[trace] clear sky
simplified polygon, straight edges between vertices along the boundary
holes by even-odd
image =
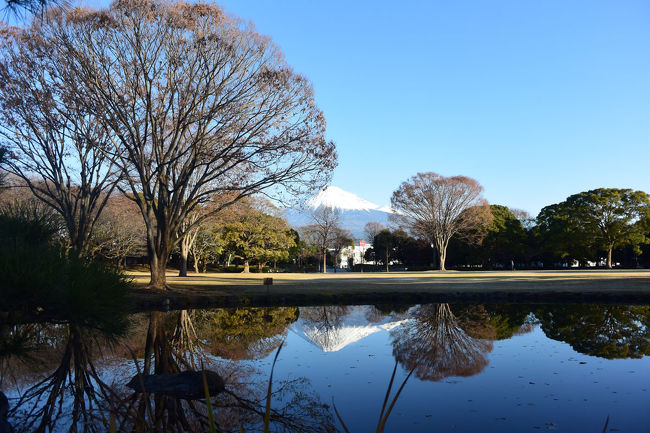
[[[543,206],[561,201],[571,194],[598,187],[634,188],[650,192],[650,1],[557,0],[394,1],[229,0],[218,2],[228,12],[255,23],[259,32],[269,35],[282,48],[289,63],[313,82],[319,107],[324,111],[328,124],[328,136],[338,144],[339,164],[332,183],[380,205],[387,204],[398,184],[419,171],[433,171],[447,176],[460,174],[473,177],[485,187],[485,197],[492,203],[524,209],[535,215]]]

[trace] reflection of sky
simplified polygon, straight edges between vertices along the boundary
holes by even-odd
[[[547,339],[537,327],[533,332],[507,340],[495,342],[493,351],[489,354],[490,364],[481,374],[466,378],[448,378],[440,382],[422,382],[413,377],[408,382],[388,422],[387,431],[492,432],[556,431],[561,432],[601,432],[607,415],[611,418],[609,427],[625,432],[647,432],[650,419],[650,359],[607,360],[575,353],[567,344]],[[335,352],[325,353],[296,334],[290,333],[277,363],[275,377],[280,380],[289,376],[307,376],[324,403],[330,403],[332,396],[349,429],[356,432],[374,430],[394,362],[389,332],[376,332]],[[403,369],[399,368],[393,389],[394,393],[405,376]],[[267,358],[264,362],[263,371],[271,368]]]
[[[450,377],[438,382],[423,382],[413,376],[407,384],[388,421],[386,432],[528,432],[532,431],[583,432],[601,432],[607,415],[611,416],[610,431],[641,433],[650,431],[650,358],[606,360],[577,353],[568,344],[548,339],[537,326],[532,332],[494,343],[493,350],[487,354],[490,363],[480,374],[465,378]],[[326,352],[300,333],[302,319],[292,325],[277,362],[274,378],[274,390],[285,379],[305,377],[310,381],[309,389],[319,396],[322,403],[330,404],[333,397],[341,415],[352,432],[374,431],[394,362],[391,334],[386,329],[400,322],[398,316],[367,324],[364,307],[352,307],[347,315],[339,318],[331,344],[338,350]],[[98,363],[102,379],[109,383],[125,384],[136,371],[129,359],[110,358]],[[264,383],[270,371],[274,352],[263,360],[243,362],[259,368]],[[393,396],[407,373],[399,366],[393,389]],[[378,328],[366,335],[358,330]],[[17,394],[5,388],[9,398]]]

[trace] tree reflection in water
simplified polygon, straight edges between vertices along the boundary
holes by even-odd
[[[351,308],[350,306],[319,306],[315,307],[307,307],[301,308],[301,317],[306,325],[314,327],[320,331],[325,331],[336,327],[341,326],[343,318],[350,314]]]
[[[212,354],[221,358],[233,360],[251,360],[265,358],[277,349],[288,333],[288,327],[298,319],[299,311],[297,307],[289,308],[278,307],[274,308],[254,308],[220,309],[201,310],[196,312],[197,332],[201,335],[201,339],[207,342],[207,348]]]
[[[211,405],[216,409],[214,418],[218,431],[240,431],[240,427],[247,431],[255,431],[259,429],[265,413],[264,404],[268,382],[268,377],[249,365],[223,361],[211,355],[209,351],[233,353],[228,348],[224,350],[218,347],[219,342],[205,338],[215,335],[215,327],[224,322],[214,320],[231,314],[220,309],[196,314],[190,311],[175,312],[166,317],[163,313],[151,312],[145,346],[142,374],[165,374],[202,369],[216,370],[225,380],[227,388],[224,392],[211,396]],[[121,414],[120,425],[152,431],[206,431],[209,427],[205,400],[184,400],[160,393],[136,393],[118,410]],[[332,419],[327,406],[320,403],[319,398],[311,389],[309,381],[303,377],[294,380],[282,381],[274,384],[272,396],[273,406],[270,412],[270,420],[275,430],[294,432],[331,432]],[[292,320],[277,319],[284,322],[283,326],[276,327],[274,331],[283,334]],[[247,333],[246,344],[256,347],[260,347],[251,334]],[[273,339],[267,330],[258,335],[257,340]],[[244,313],[244,317],[256,317],[257,312],[248,315]],[[167,338],[166,329],[174,329]],[[277,312],[277,318],[288,312]],[[296,317],[294,311],[286,317]],[[272,315],[265,314],[266,320]],[[239,325],[245,327],[245,321]]]
[[[539,319],[542,329],[548,338],[568,343],[575,350],[581,353],[608,359],[623,358],[640,358],[650,354],[650,306],[598,305],[553,305],[536,308],[535,316]]]
[[[101,377],[104,366],[102,354],[114,338],[93,328],[72,323],[9,325],[5,323],[1,328],[2,381],[13,375],[16,383],[34,383],[20,393],[19,401],[12,401],[10,418],[18,431],[50,431],[65,428],[71,431],[107,431],[111,415],[121,431],[165,432],[184,431],[209,431],[208,410],[204,399],[185,400],[164,392],[150,393],[135,393],[124,387],[124,382],[106,384]],[[264,406],[268,385],[268,372],[261,372],[250,365],[225,361],[214,357],[207,348],[214,348],[217,343],[207,341],[209,316],[185,310],[171,313],[152,312],[147,314],[146,321],[137,326],[138,316],[130,336],[111,349],[113,353],[127,356],[115,365],[108,366],[108,376],[124,374],[131,367],[127,357],[140,358],[137,364],[140,373],[153,375],[210,370],[218,372],[226,381],[226,391],[212,396],[217,431],[240,431],[240,426],[248,432],[260,430],[265,412]],[[322,404],[306,378],[274,382],[270,418],[273,431],[314,432],[333,432],[333,421],[327,405]],[[297,316],[297,308],[290,311],[276,311],[278,325],[272,333],[286,334],[286,328]],[[275,340],[267,329],[258,339]],[[261,347],[250,334],[247,341],[252,347]]]
[[[53,431],[59,424],[64,422],[69,425],[70,430],[89,431],[104,431],[108,421],[103,410],[97,410],[105,407],[105,402],[110,400],[114,395],[110,387],[102,381],[94,362],[103,346],[114,341],[115,335],[102,332],[95,328],[65,322],[61,323],[15,325],[11,327],[23,342],[19,350],[12,353],[4,352],[3,377],[12,370],[15,375],[15,384],[19,383],[18,374],[25,367],[19,364],[29,361],[30,367],[48,371],[21,393],[19,398],[13,402],[9,417],[19,421],[15,426],[15,431],[36,432]]]
[[[488,364],[487,354],[492,350],[492,341],[496,336],[495,330],[489,323],[487,314],[481,306],[462,306],[455,315],[449,304],[433,304],[415,307],[411,312],[411,319],[391,331],[393,346],[393,354],[398,362],[407,370],[414,370],[416,377],[422,380],[438,381],[450,376],[472,376],[482,371]]]

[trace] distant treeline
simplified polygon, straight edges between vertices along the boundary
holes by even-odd
[[[647,193],[626,189],[597,189],[570,196],[563,202],[544,207],[535,219],[525,212],[499,205],[489,205],[492,216],[482,227],[473,229],[472,233],[464,233],[451,238],[447,251],[447,268],[468,269],[521,269],[607,266],[609,257],[612,267],[634,268],[650,266],[650,204]],[[437,266],[438,256],[430,242],[412,236],[400,229],[392,230],[384,229],[374,236],[372,248],[366,251],[366,260],[375,260],[383,265],[388,261],[395,267],[404,267],[413,269]]]

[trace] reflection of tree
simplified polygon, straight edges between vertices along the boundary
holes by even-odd
[[[395,318],[402,318],[408,310],[412,305],[402,304],[378,304],[374,305],[368,306],[365,315],[366,319],[371,323],[376,323],[381,321],[388,316]]]
[[[20,431],[53,431],[63,416],[70,417],[71,429],[75,430],[81,427],[83,431],[103,431],[100,420],[103,413],[95,411],[111,394],[110,389],[100,378],[94,363],[94,355],[100,344],[95,331],[74,323],[58,325],[57,330],[62,331],[60,360],[54,370],[26,389],[12,408],[12,416],[20,418],[21,426]],[[64,399],[71,399],[70,412],[66,413],[63,403]]]
[[[414,370],[418,379],[438,381],[450,376],[470,376],[481,372],[488,364],[486,354],[492,350],[492,340],[495,335],[494,328],[488,324],[486,310],[473,306],[465,306],[455,314],[448,304],[433,304],[420,306],[412,310],[411,320],[391,331],[393,342],[393,353],[398,362],[407,370]]]
[[[300,309],[300,318],[308,325],[313,326],[320,331],[322,331],[336,327],[341,325],[342,319],[350,313],[352,307],[346,306],[319,306],[315,307],[304,307]]]
[[[487,314],[487,319],[489,323],[494,329],[496,334],[494,339],[503,340],[510,338],[515,335],[523,334],[532,331],[533,327],[529,313],[532,309],[527,306],[519,304],[492,304],[482,306],[485,310]]]
[[[609,359],[620,358],[640,358],[646,355],[650,355],[650,306],[594,305],[555,305],[537,308],[534,313],[540,321],[542,328],[548,338],[568,343],[574,350],[585,354]]]
[[[258,359],[266,357],[275,350],[286,336],[288,326],[298,319],[298,308],[293,308],[248,308],[203,310],[197,313],[195,320],[197,331],[203,340],[208,341],[208,350],[214,355],[229,360]]]
[[[135,350],[143,356],[137,367],[140,374],[169,375],[193,373],[203,368],[215,371],[225,379],[226,391],[211,396],[218,431],[238,431],[241,424],[247,432],[258,430],[263,420],[268,377],[251,366],[215,360],[204,348],[211,346],[203,340],[205,330],[200,311],[183,311],[168,313],[154,312],[135,317],[130,323],[138,323],[126,339],[116,340],[106,333],[73,323],[41,324],[15,324],[3,316],[3,324],[0,328],[0,350],[3,380],[14,375],[16,383],[32,382],[31,376],[39,378],[20,395],[20,400],[12,405],[11,416],[19,431],[50,431],[64,427],[74,431],[107,431],[109,413],[114,415],[119,431],[181,432],[208,432],[208,410],[204,399],[192,400],[182,399],[165,390],[165,378],[158,375],[156,385],[160,391],[145,393],[132,393],[122,386],[103,383],[97,363],[108,342],[117,343],[112,353],[128,357],[135,356]],[[322,432],[333,431],[331,415],[327,406],[321,403],[307,379],[297,378],[292,380],[274,381],[270,417],[273,431]],[[260,318],[253,327],[268,325],[272,330],[257,338],[268,339],[284,331],[297,317],[297,308],[278,309],[260,310]],[[251,349],[256,344],[251,337],[249,341]]]
[[[212,407],[216,408],[215,419],[218,431],[239,431],[239,426],[245,426],[245,431],[254,431],[263,418],[268,379],[250,366],[218,361],[206,354],[202,340],[207,340],[205,347],[212,349],[215,345],[209,341],[215,331],[218,336],[227,335],[228,329],[217,330],[219,323],[234,325],[228,328],[241,335],[246,327],[246,320],[259,316],[259,320],[252,320],[251,328],[262,327],[266,324],[276,332],[283,332],[289,324],[297,319],[297,308],[276,309],[251,309],[236,322],[237,310],[182,311],[170,313],[167,317],[162,313],[156,312],[150,313],[142,373],[155,375],[194,371],[199,366],[216,370],[226,381],[226,391],[212,396]],[[207,407],[204,400],[184,400],[160,393],[137,393],[129,400],[125,399],[119,410],[121,414],[120,423],[123,427],[145,425],[149,431],[208,431]],[[272,396],[273,404],[270,414],[271,423],[281,431],[300,432],[326,432],[332,424],[327,406],[321,404],[318,397],[310,388],[310,383],[303,378],[274,383]],[[260,334],[259,330],[247,333],[249,348],[256,344],[251,336],[255,334],[257,339],[273,339]],[[269,331],[265,335],[276,336]]]

